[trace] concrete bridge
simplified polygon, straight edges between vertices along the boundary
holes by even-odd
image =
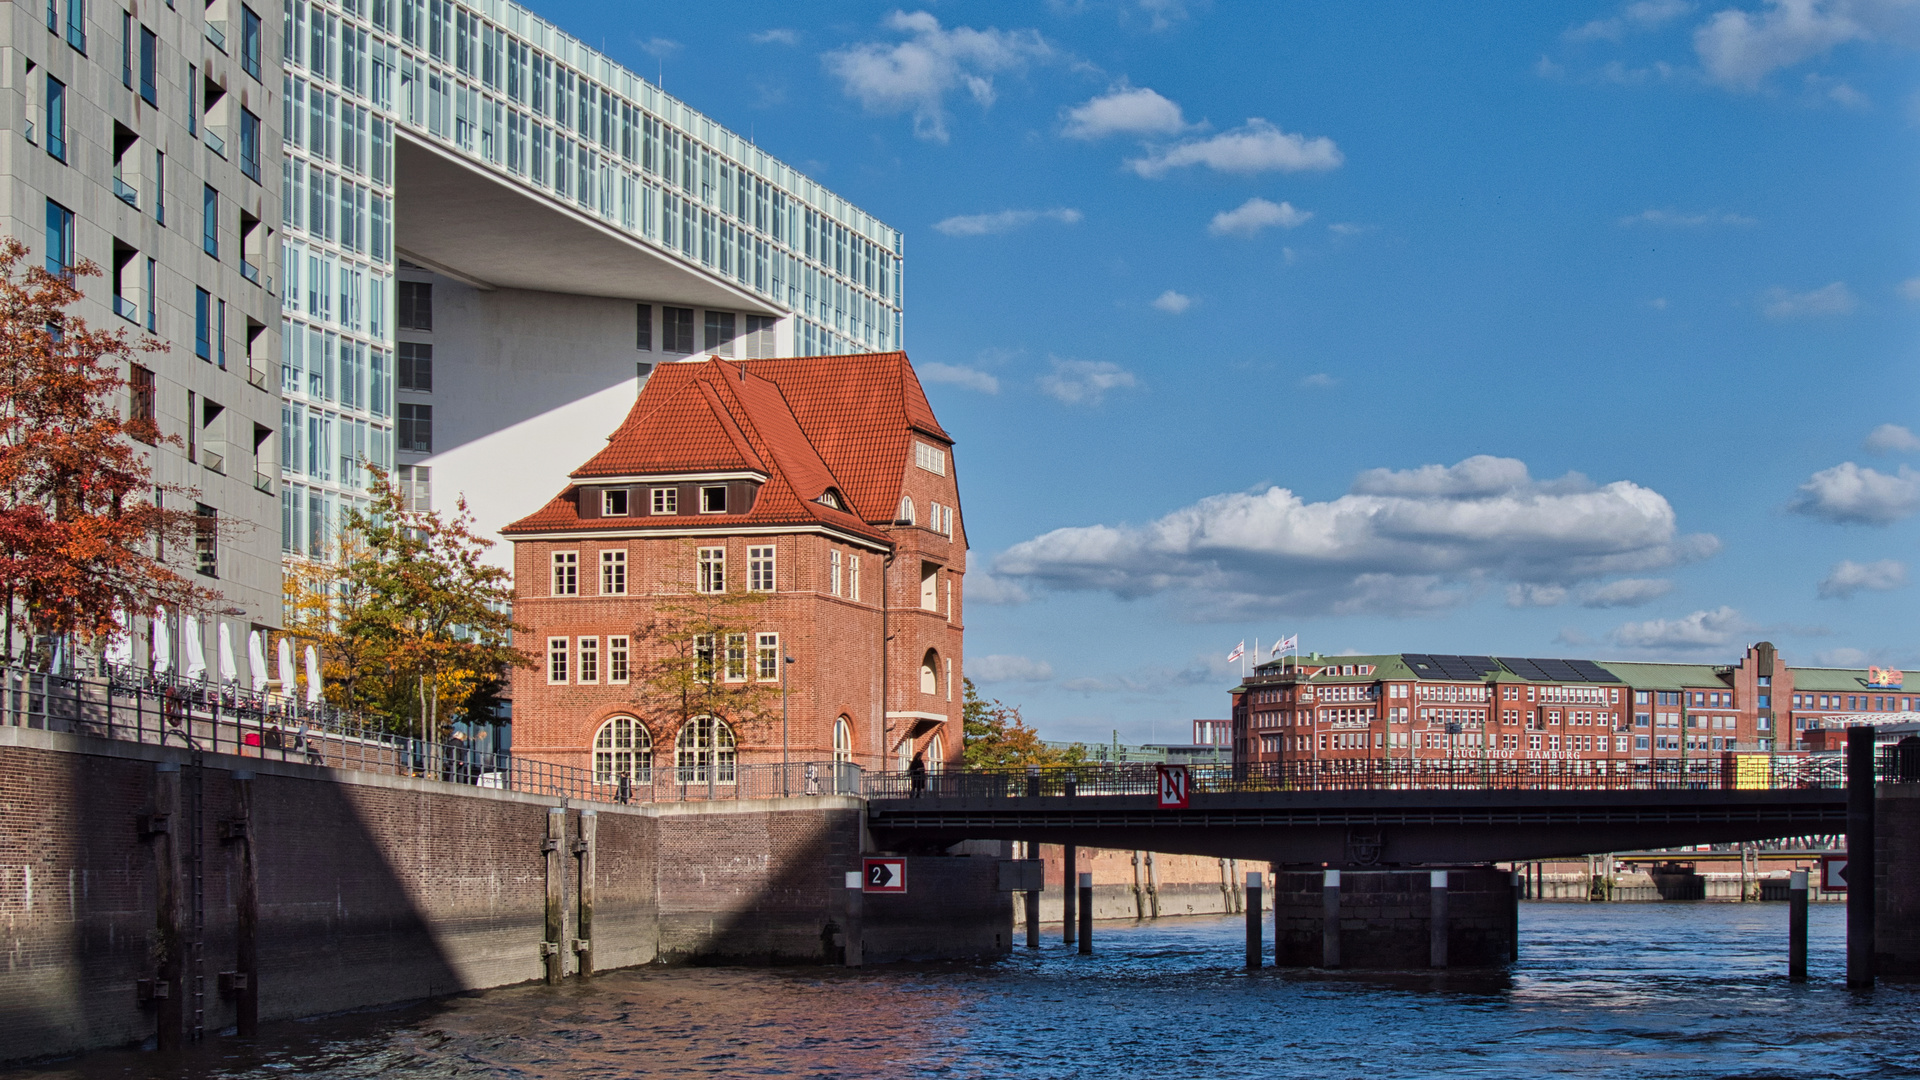
[[[1305,762],[1266,772],[1202,766],[1190,770],[1187,806],[1163,808],[1154,765],[1049,770],[951,773],[927,777],[919,787],[903,773],[867,776],[868,822],[877,845],[892,850],[932,850],[963,840],[1009,840],[1206,855],[1293,865],[1372,866],[1490,863],[1633,849],[1841,833],[1847,830],[1847,791],[1835,763],[1751,755],[1699,762],[1687,770],[1591,770],[1564,763]]]

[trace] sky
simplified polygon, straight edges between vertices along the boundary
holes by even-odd
[[[1771,639],[1793,665],[1920,665],[1914,579],[1920,508],[1920,8],[1918,0],[1651,0],[1523,5],[1270,3],[1182,0],[1054,0],[1048,3],[612,5],[539,0],[536,11],[906,234],[906,347],[955,446],[968,551],[965,666],[984,694],[1018,706],[1047,738],[1185,741],[1193,718],[1224,717],[1241,666],[1227,655],[1297,634],[1304,653],[1412,652],[1736,662],[1748,643]]]

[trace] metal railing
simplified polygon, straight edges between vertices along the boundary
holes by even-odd
[[[236,684],[221,684],[109,664],[101,676],[73,677],[13,668],[0,669],[0,726],[12,726],[396,776],[407,776],[536,795],[605,803],[646,803],[864,794],[864,778],[859,766],[846,762],[738,763],[723,754],[707,753],[657,765],[629,755],[625,781],[609,769],[578,768],[477,749],[461,741],[431,742],[385,730],[361,714],[271,693],[257,694]]]
[[[1418,790],[1603,791],[1844,789],[1844,764],[1840,754],[1739,754],[1690,760],[1624,761],[1332,760],[1184,766],[1194,794]],[[1007,798],[1036,796],[1157,795],[1160,783],[1158,766],[1146,762],[1037,768],[915,773],[879,772],[865,776],[867,798],[880,799],[920,797]],[[1899,775],[1892,746],[1886,746],[1880,756],[1880,775],[1892,779]]]

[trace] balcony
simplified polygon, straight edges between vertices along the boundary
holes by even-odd
[[[202,463],[207,469],[213,472],[224,475],[224,457],[221,453],[209,450],[202,450],[199,455]]]
[[[263,390],[268,388],[268,380],[269,374],[267,370],[263,368],[250,366],[248,370],[248,380],[250,385]]]
[[[253,483],[256,489],[264,493],[273,494],[273,477],[270,473],[257,470],[253,479]]]
[[[138,325],[140,321],[138,305],[133,301],[117,295],[113,297],[112,304],[114,313],[125,319]]]
[[[207,145],[212,151],[223,158],[227,158],[226,145],[223,139],[216,129],[209,125],[204,128],[204,138]]]
[[[223,53],[227,52],[226,35],[226,23],[222,20],[207,20],[205,28],[205,35],[207,40]]]
[[[258,268],[243,257],[240,262],[240,271],[243,277],[256,285],[261,284],[260,274]]]

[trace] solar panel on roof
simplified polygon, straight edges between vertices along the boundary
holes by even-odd
[[[1587,660],[1569,660],[1568,664],[1583,675],[1586,681],[1596,683],[1617,683],[1621,681],[1613,674],[1594,662]]]
[[[1548,658],[1533,658],[1535,663],[1547,676],[1550,680],[1565,682],[1580,682],[1585,680],[1579,672],[1563,660]]]
[[[1500,661],[1509,671],[1522,678],[1535,681],[1544,681],[1546,677],[1531,660],[1515,657],[1501,657]]]
[[[1500,667],[1490,656],[1478,655],[1461,657],[1464,661],[1478,673],[1497,671]]]

